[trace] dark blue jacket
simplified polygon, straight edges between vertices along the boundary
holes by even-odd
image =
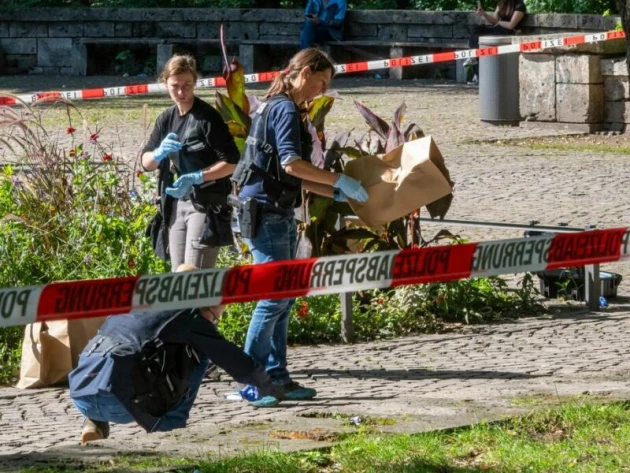
[[[133,401],[144,387],[138,373],[140,353],[157,338],[164,344],[171,363],[171,378],[180,397],[197,386],[190,386],[190,367],[186,361],[190,358],[193,364],[209,360],[223,369],[239,383],[258,385],[262,395],[271,394],[273,389],[271,381],[264,369],[238,347],[224,338],[209,321],[202,317],[198,309],[156,312],[140,312],[109,317],[81,354],[78,365],[69,375],[70,394],[73,399],[105,392],[114,394],[143,428],[150,432],[162,414]]]

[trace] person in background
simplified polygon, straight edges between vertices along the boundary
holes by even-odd
[[[490,25],[476,25],[469,40],[469,48],[474,49],[479,48],[479,36],[497,36],[514,35],[517,27],[524,17],[526,13],[526,6],[524,0],[499,0],[496,9],[492,14],[485,11],[480,1],[477,4],[477,14],[485,19]],[[478,82],[478,59],[475,57],[466,60],[463,65],[472,68],[473,74],[473,82]]]
[[[172,310],[157,312],[136,312],[108,317],[105,322],[80,355],[78,365],[69,375],[70,395],[77,409],[86,417],[81,434],[81,443],[108,438],[111,422],[122,424],[136,422],[148,432],[165,431],[185,427],[205,372],[210,361],[222,368],[238,382],[254,384],[261,393],[261,398],[251,403],[256,407],[272,407],[277,405],[282,393],[271,381],[264,368],[218,332],[215,326],[223,310],[223,306],[209,308]],[[197,269],[182,264],[177,271]]]
[[[174,104],[159,114],[149,140],[143,150],[141,161],[144,171],[155,171],[165,159],[179,177],[166,192],[171,198],[168,236],[171,267],[175,268],[184,263],[200,268],[214,268],[219,249],[216,239],[208,237],[229,231],[229,209],[226,198],[231,188],[229,177],[239,159],[240,155],[227,126],[220,115],[211,105],[195,96],[194,90],[197,78],[196,61],[191,55],[174,55],[166,63],[160,78],[165,84]],[[208,218],[223,213],[228,214],[225,228],[216,228],[222,224],[215,218]]]
[[[347,9],[347,4],[346,0],[309,0],[305,9],[305,21],[302,30],[300,40],[300,49],[311,48],[315,43],[320,44],[332,41],[338,41],[342,40],[343,34],[343,25]]]
[[[310,48],[302,50],[292,57],[287,68],[281,70],[267,91],[264,101],[254,114],[244,153],[232,177],[239,191],[241,233],[251,251],[256,264],[294,259],[296,255],[297,235],[293,209],[300,206],[302,199],[302,189],[345,202],[350,198],[362,202],[367,201],[368,195],[360,182],[345,175],[321,169],[310,163],[312,142],[301,118],[300,107],[326,91],[333,75],[334,65],[328,56],[320,50]],[[287,340],[289,315],[295,299],[260,300],[254,311],[247,334],[244,351],[265,367],[273,382],[283,390],[284,398],[294,400],[313,398],[316,394],[315,389],[304,387],[293,381],[287,368]]]

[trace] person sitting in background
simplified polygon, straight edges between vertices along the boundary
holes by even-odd
[[[300,49],[305,49],[311,47],[316,43],[319,44],[331,41],[338,41],[342,40],[343,32],[343,24],[347,10],[347,4],[346,0],[309,0],[305,10],[305,20],[301,34],[300,41]]]
[[[501,36],[514,35],[516,28],[526,14],[526,6],[524,0],[499,0],[494,13],[487,13],[479,1],[477,5],[477,14],[485,19],[490,25],[476,25],[469,40],[469,48],[474,49],[479,48],[479,40],[480,36]],[[478,77],[478,61],[476,57],[471,57],[464,62],[464,67],[473,67],[473,82],[477,82],[474,77]]]
[[[172,310],[157,312],[137,312],[109,317],[81,354],[77,367],[69,375],[70,395],[76,407],[86,417],[80,439],[82,444],[109,437],[109,422],[122,424],[136,422],[148,432],[167,431],[185,427],[189,414],[210,361],[222,368],[238,382],[256,386],[261,394],[261,398],[251,403],[254,407],[274,407],[284,395],[280,388],[275,387],[264,368],[218,332],[215,326],[223,310],[223,306],[209,308]],[[181,265],[178,271],[197,269],[188,265]]]

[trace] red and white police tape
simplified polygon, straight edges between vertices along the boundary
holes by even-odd
[[[53,283],[44,286],[0,289],[0,327],[23,325],[33,322],[61,319],[74,319],[126,313],[131,311],[181,309],[230,303],[338,293],[379,288],[391,288],[403,285],[450,281],[465,278],[497,275],[618,261],[630,255],[630,227],[562,234],[403,250],[322,257],[219,269],[108,279]]]
[[[414,56],[343,64],[335,65],[336,74],[343,74],[399,67],[445,62],[473,57],[491,56],[523,52],[529,52],[564,46],[574,46],[586,43],[592,43],[616,39],[625,38],[625,33],[621,31],[610,31],[598,33],[578,35],[569,37],[560,37],[515,44]],[[75,101],[79,100],[138,95],[160,92],[165,92],[166,88],[163,84],[154,83],[126,86],[121,86],[79,90],[44,92],[30,94],[16,95],[17,99],[26,103],[33,103],[39,101],[54,101],[62,99]],[[245,83],[271,82],[279,73],[275,71],[250,74],[245,76]],[[197,87],[221,87],[226,85],[225,80],[221,77],[202,79],[197,81]],[[18,101],[12,97],[0,97],[0,105],[15,105]]]

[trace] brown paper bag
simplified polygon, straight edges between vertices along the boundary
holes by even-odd
[[[34,323],[26,326],[22,350],[20,377],[17,388],[39,388],[66,382],[68,373],[77,365],[78,357],[91,338],[95,336],[106,317],[99,317],[76,320],[64,320]]]
[[[344,173],[360,181],[369,194],[367,203],[349,202],[356,215],[367,225],[374,227],[388,223],[424,206],[428,209],[431,216],[443,218],[447,212],[452,200],[452,182],[442,156],[431,136],[427,136],[399,146],[382,157],[370,156],[355,159],[347,162]]]

